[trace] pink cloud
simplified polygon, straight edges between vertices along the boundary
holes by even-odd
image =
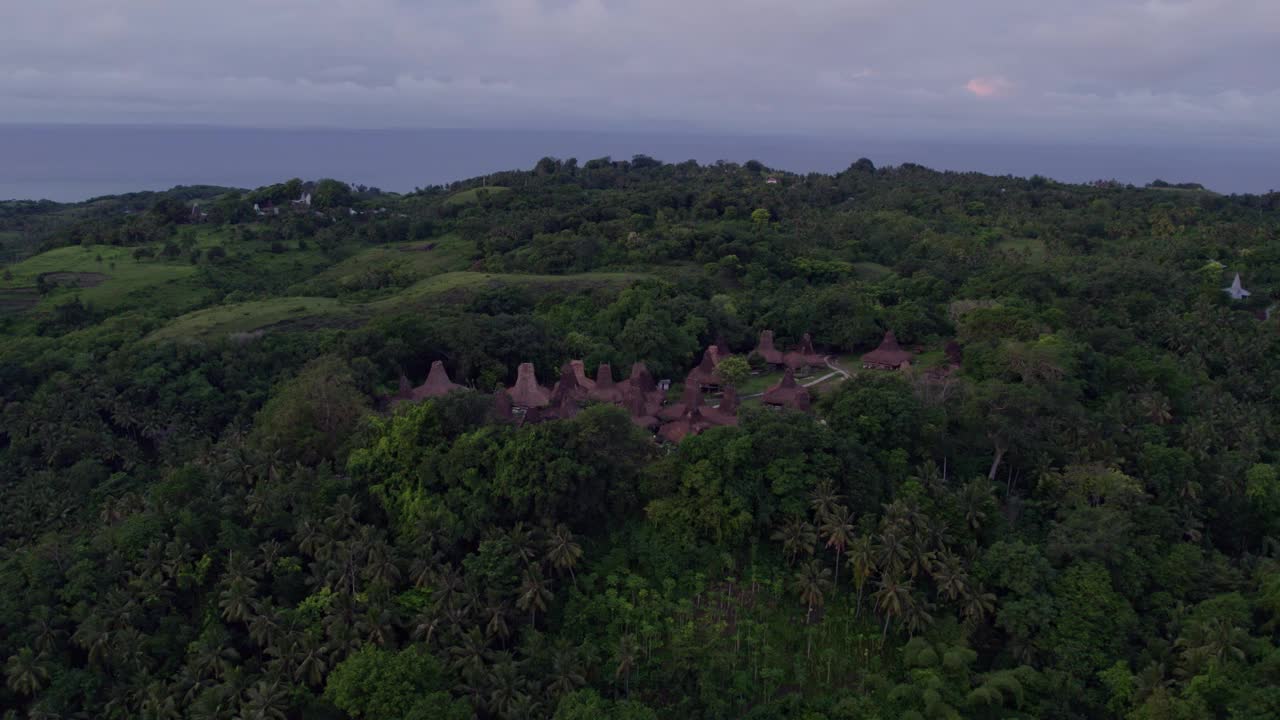
[[[987,76],[983,77],[975,77],[966,82],[965,89],[976,96],[984,98],[997,96],[1005,94],[1010,88],[1010,84],[1005,78],[998,76]]]

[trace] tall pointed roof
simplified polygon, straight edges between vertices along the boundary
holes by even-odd
[[[514,406],[526,408],[545,407],[550,406],[550,393],[537,383],[534,367],[532,363],[523,363],[519,365],[516,383],[507,391]]]
[[[775,385],[765,391],[761,401],[766,404],[787,407],[798,410],[807,411],[811,405],[808,390],[797,383],[792,369],[789,368],[785,370],[783,378]]]
[[[706,407],[700,408],[702,416],[708,421],[716,425],[738,425],[737,411],[740,404],[735,387],[728,386],[725,390],[718,407]]]
[[[463,386],[453,383],[450,379],[442,361],[436,360],[432,364],[428,375],[424,383],[413,390],[413,400],[420,400],[433,397],[442,397],[456,390],[463,390],[468,389]]]
[[[505,390],[500,390],[494,394],[494,402],[492,410],[493,417],[499,422],[509,422],[513,420],[514,416],[512,410],[512,401],[510,396]]]
[[[680,402],[663,408],[658,412],[658,418],[666,420],[674,420],[682,416],[689,410],[701,406],[703,398],[700,387],[695,383],[686,382]]]
[[[614,383],[611,366],[607,363],[601,363],[598,367],[594,386],[588,393],[589,398],[596,401],[610,403],[621,403],[623,399],[623,394],[620,388]]]
[[[637,361],[632,366],[630,375],[627,382],[643,392],[648,393],[657,390],[656,382],[643,361]]]
[[[778,365],[783,364],[783,354],[774,345],[774,338],[772,330],[766,330],[761,332],[757,346],[754,351],[763,357],[765,361],[771,364]]]
[[[714,359],[714,345],[705,351],[699,364],[687,375],[686,384],[696,384],[703,387],[720,385],[721,380],[715,371],[716,363]]]
[[[633,423],[651,430],[655,429],[659,425],[659,421],[654,415],[645,393],[631,385],[625,385],[623,392],[623,403],[629,414]]]
[[[591,379],[586,376],[584,360],[571,360],[569,364],[572,368],[576,378],[578,385],[589,390],[596,384]]]
[[[664,440],[673,443],[679,443],[688,436],[698,434],[713,426],[702,414],[698,407],[691,407],[687,412],[677,419],[661,426],[658,431],[659,436]]]
[[[577,370],[572,361],[562,366],[560,378],[552,390],[550,401],[553,406],[559,406],[566,397],[576,403],[586,401],[588,392],[587,388],[581,385],[578,380]]]
[[[807,363],[811,366],[825,366],[825,357],[815,351],[810,333],[804,333],[797,351],[805,357]]]
[[[910,352],[903,350],[899,345],[893,332],[889,330],[885,335],[880,346],[876,349],[862,356],[862,362],[866,365],[895,369],[909,362],[913,356]]]

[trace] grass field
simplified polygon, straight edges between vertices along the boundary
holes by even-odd
[[[448,205],[464,205],[476,203],[479,199],[479,193],[486,190],[490,195],[494,195],[509,191],[509,188],[502,186],[484,186],[479,188],[475,188],[458,192],[445,199],[443,204]]]
[[[360,317],[355,309],[330,298],[304,297],[281,297],[266,300],[229,304],[204,309],[181,316],[150,335],[151,340],[208,339],[239,333],[249,333],[282,323],[298,323],[336,324],[358,321]]]
[[[456,300],[480,291],[507,286],[517,286],[525,288],[535,293],[569,292],[596,287],[620,287],[651,276],[643,273],[610,273],[600,272],[563,275],[507,274],[461,271],[444,273],[422,280],[394,296],[371,303],[366,307],[375,312],[389,312],[424,303]]]
[[[65,273],[69,275],[58,278],[59,284],[67,286],[48,294],[43,301],[44,305],[56,302],[73,293],[79,294],[83,301],[101,308],[111,308],[121,304],[129,293],[184,279],[194,274],[196,269],[184,260],[164,261],[149,260],[139,263],[132,256],[133,248],[102,245],[63,247],[31,257],[8,268],[13,277],[8,280],[0,279],[0,291],[34,287],[38,276],[49,273]],[[84,286],[77,289],[68,286],[74,281],[73,275],[80,275]]]
[[[1042,262],[1046,257],[1046,247],[1044,241],[1036,238],[1004,239],[995,245],[996,249],[1012,254],[1023,254],[1030,262]]]
[[[306,295],[308,288],[331,284],[342,286],[355,283],[362,275],[385,270],[408,273],[423,278],[442,273],[465,270],[470,264],[475,250],[474,243],[466,241],[453,234],[426,240],[367,248],[316,275],[313,279],[299,285],[294,289]],[[432,246],[430,250],[425,249],[428,245]]]

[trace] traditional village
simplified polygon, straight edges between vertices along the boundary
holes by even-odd
[[[687,374],[677,400],[669,403],[670,380],[655,380],[643,361],[634,362],[626,379],[615,381],[613,369],[607,362],[598,365],[594,378],[588,376],[583,360],[572,360],[562,365],[557,382],[550,388],[538,384],[535,366],[528,362],[520,364],[514,385],[494,391],[493,420],[523,425],[574,417],[589,403],[603,403],[625,408],[636,425],[655,433],[656,441],[674,444],[716,426],[737,425],[741,398],[735,385],[725,381],[717,371],[722,361],[735,356],[722,339],[704,349],[700,362]],[[776,347],[772,330],[764,330],[749,355],[758,356],[763,371],[782,372],[780,380],[754,396],[766,407],[812,413],[813,386],[831,379],[845,380],[852,376],[830,356],[816,352],[810,334],[804,333],[798,345],[784,353]],[[433,361],[426,380],[416,387],[401,373],[398,393],[386,399],[388,409],[472,389],[452,381],[442,361]],[[916,353],[902,348],[890,329],[877,348],[861,356],[861,365],[866,370],[895,371],[910,368]],[[959,365],[958,352],[948,345],[947,363],[928,372],[932,379],[944,377]],[[827,374],[803,384],[798,378],[808,377],[816,367],[828,370]]]

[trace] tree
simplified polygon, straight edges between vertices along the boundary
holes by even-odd
[[[751,213],[751,220],[758,230],[767,226],[771,219],[771,214],[769,210],[764,208],[758,208]]]
[[[746,359],[736,355],[722,359],[716,366],[715,372],[725,385],[731,387],[737,387],[751,374],[751,368]]]
[[[17,654],[9,657],[6,663],[6,675],[8,687],[21,695],[35,695],[49,682],[50,673],[41,656],[36,655],[32,648],[22,648]]]
[[[449,684],[443,668],[437,659],[420,646],[410,646],[397,652],[366,646],[340,663],[328,674],[324,696],[340,709],[358,719],[397,718],[441,718],[447,720],[461,720],[471,717],[471,710],[464,702],[453,699],[448,692]]]
[[[825,539],[827,548],[834,548],[836,552],[834,583],[838,586],[839,571],[841,556],[848,544],[852,541],[855,530],[853,523],[854,518],[852,513],[846,508],[842,506],[836,506],[833,510],[820,525],[820,532]]]

